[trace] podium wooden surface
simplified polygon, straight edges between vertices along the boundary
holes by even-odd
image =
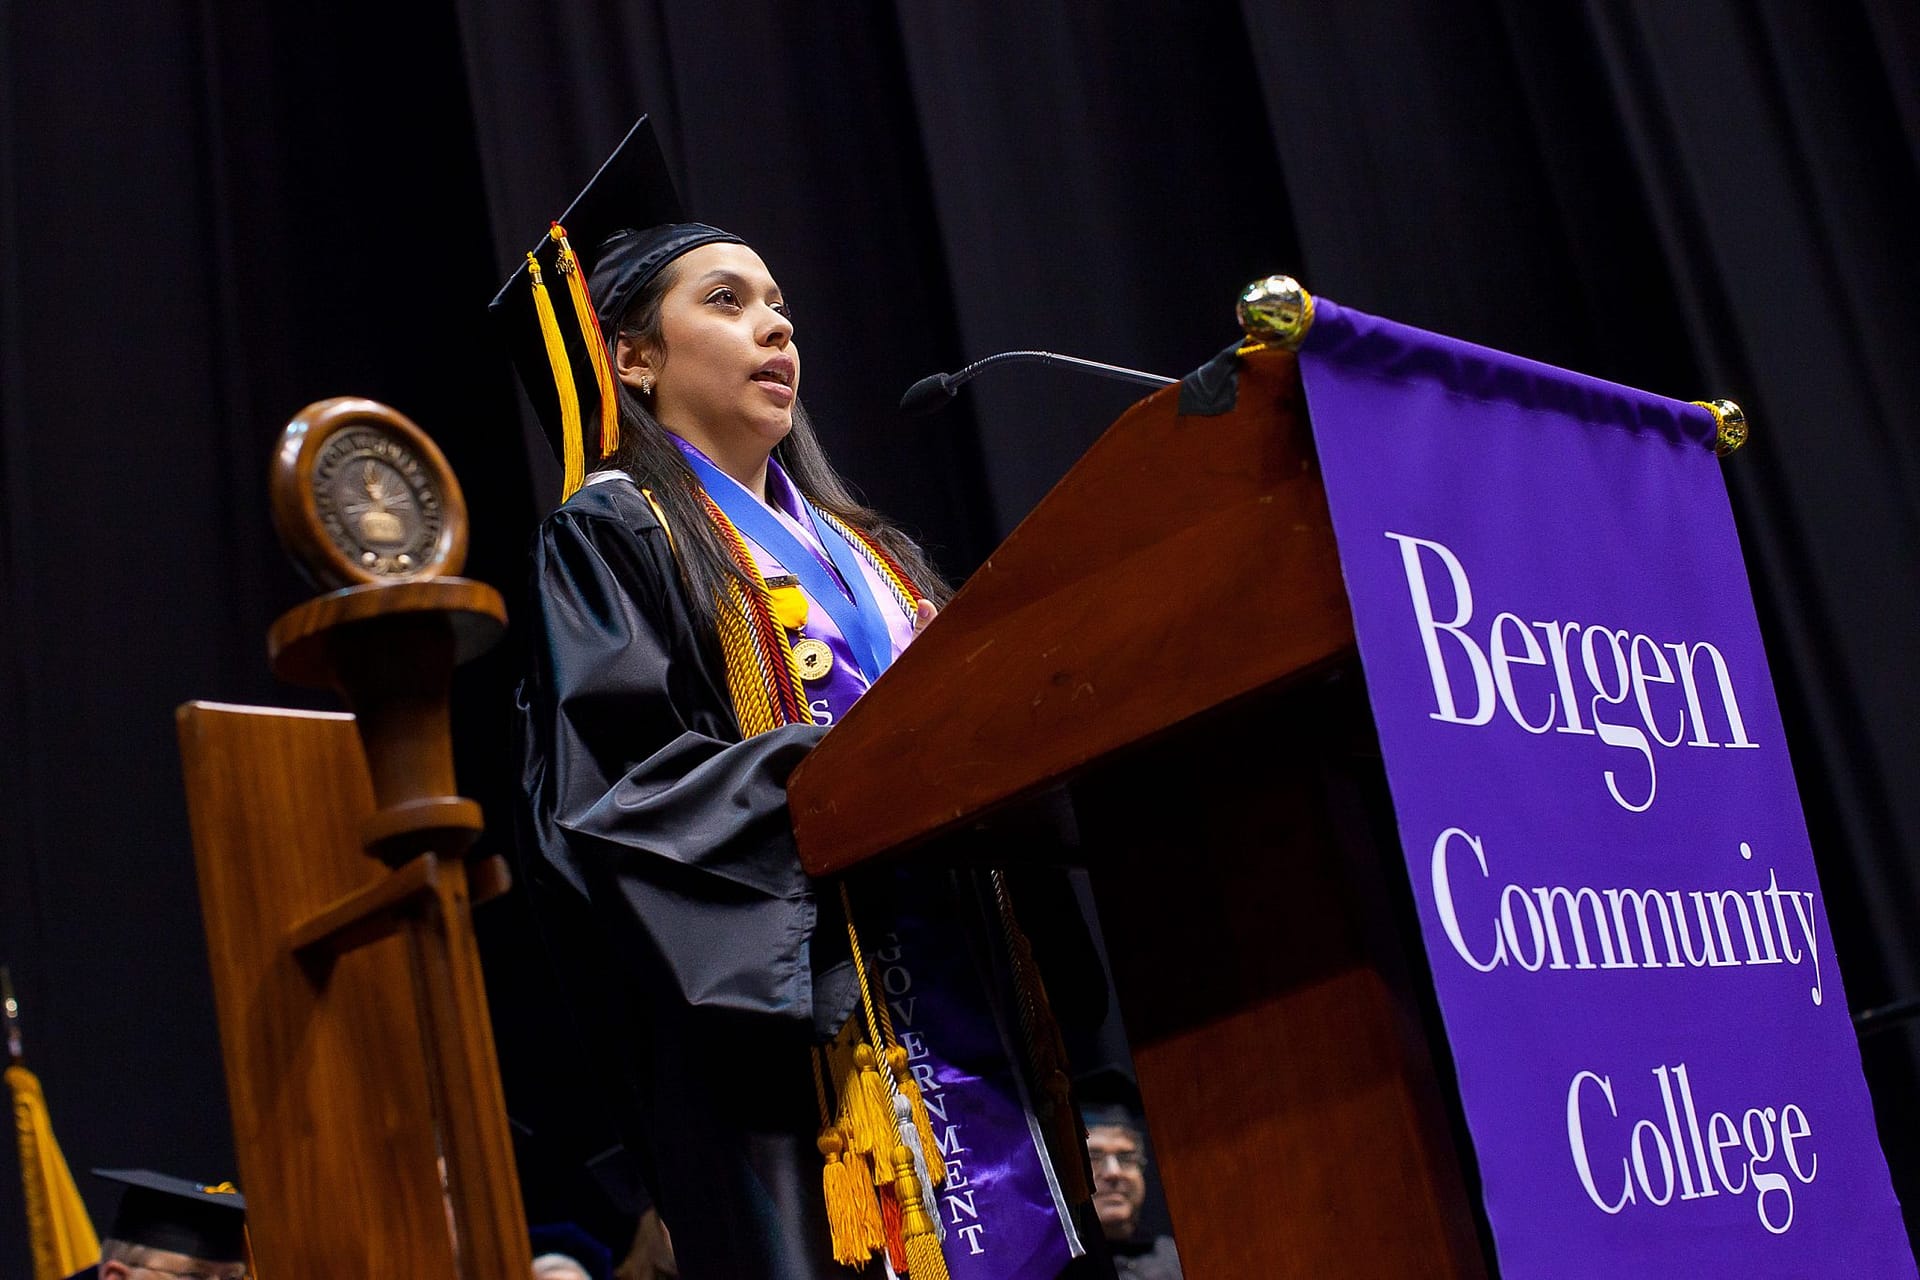
[[[1144,399],[1110,428],[792,776],[789,791],[802,860],[814,875],[895,853],[1052,785],[1071,784],[1153,1142],[1187,1277],[1461,1277],[1487,1274],[1446,1053],[1435,1016],[1353,647],[1353,629],[1293,356],[1276,348],[1243,361],[1236,408],[1223,416],[1180,416],[1177,387]]]

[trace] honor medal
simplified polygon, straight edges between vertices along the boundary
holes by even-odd
[[[793,643],[791,651],[802,680],[813,681],[824,678],[832,669],[834,660],[830,647],[823,641],[817,638],[808,637]]]

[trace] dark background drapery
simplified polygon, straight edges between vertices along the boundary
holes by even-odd
[[[797,305],[809,403],[842,469],[964,576],[1131,398],[1124,389],[1027,369],[979,384],[938,420],[899,421],[892,402],[918,376],[1006,346],[1042,346],[1178,374],[1231,339],[1230,297],[1245,279],[1279,269],[1360,308],[1683,398],[1730,395],[1755,419],[1756,441],[1726,466],[1853,1008],[1919,995],[1920,677],[1909,638],[1920,597],[1920,450],[1904,419],[1920,396],[1920,268],[1910,224],[1920,201],[1920,17],[1894,0],[1527,3],[1523,0],[1046,4],[959,0],[832,5],[499,0],[305,6],[0,1],[0,959],[11,961],[60,1136],[74,1165],[147,1165],[214,1179],[233,1167],[170,710],[188,697],[303,704],[265,673],[264,627],[302,592],[272,544],[262,480],[273,435],[297,407],[328,394],[370,394],[413,414],[447,450],[467,489],[475,533],[470,571],[517,595],[528,534],[558,482],[480,317],[493,288],[642,109],[653,112],[690,209],[755,243]],[[570,1073],[568,1029],[541,1010],[539,948],[509,902],[483,922],[513,1111],[536,1131],[567,1128],[544,1099]],[[463,782],[507,836],[509,647],[462,675],[458,721]],[[1920,1206],[1920,1034],[1896,1028],[1863,1043],[1889,1159],[1906,1203]],[[25,1268],[16,1165],[0,1159],[0,1271]],[[567,1173],[531,1173],[530,1196],[566,1200]]]

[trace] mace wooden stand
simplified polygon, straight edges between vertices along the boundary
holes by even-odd
[[[1275,348],[1245,358],[1236,409],[1221,416],[1180,416],[1177,388],[1154,394],[1117,421],[791,777],[790,795],[803,862],[817,875],[900,850],[1044,788],[1070,781],[1179,1248],[1188,1280],[1258,1277],[1473,1277],[1487,1274],[1456,1110],[1390,821],[1378,822],[1385,790],[1354,655],[1352,623],[1292,355]]]
[[[463,859],[481,825],[478,805],[455,794],[446,700],[452,667],[497,639],[506,614],[497,593],[480,582],[443,578],[342,589],[297,608],[276,622],[268,642],[276,673],[295,683],[338,688],[355,714],[326,714],[193,702],[179,709],[178,723],[241,1177],[259,1273],[274,1280],[339,1280],[343,1277],[526,1280],[532,1264],[470,913],[473,904],[507,888],[505,864]]]

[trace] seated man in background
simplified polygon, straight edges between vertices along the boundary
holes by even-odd
[[[125,1187],[112,1227],[102,1240],[100,1264],[71,1280],[137,1280],[141,1273],[169,1275],[186,1280],[246,1280],[250,1273],[245,1227],[245,1200],[226,1183],[216,1188],[143,1170],[94,1170],[95,1175]]]
[[[1144,1239],[1140,1232],[1141,1213],[1146,1197],[1146,1149],[1143,1126],[1137,1113],[1122,1104],[1083,1107],[1090,1162],[1094,1178],[1094,1207],[1112,1255],[1117,1276],[1124,1280],[1181,1280],[1182,1274],[1172,1237],[1163,1234]]]
[[[559,1253],[547,1253],[533,1259],[532,1268],[533,1280],[591,1280],[583,1265],[571,1256]]]

